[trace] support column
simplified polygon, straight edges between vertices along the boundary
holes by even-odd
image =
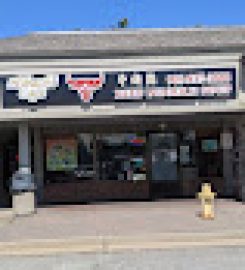
[[[243,200],[241,201],[245,202],[245,121],[239,121],[237,124],[237,146],[236,144],[237,150],[236,170],[237,179],[236,190],[236,196],[238,200]]]
[[[34,130],[34,169],[35,181],[37,189],[37,194],[36,192],[37,198],[37,203],[41,203],[43,199],[44,179],[44,171],[43,164],[44,160],[43,149],[43,138],[42,134],[41,129],[40,127],[35,127]]]
[[[224,141],[223,144],[223,167],[224,187],[224,192],[225,196],[231,197],[234,196],[235,181],[234,176],[233,168],[234,158],[234,144],[232,148],[232,141]],[[222,131],[223,134],[232,134],[231,137],[232,139],[234,135],[232,132],[228,127],[224,127]]]
[[[28,125],[28,123],[23,123],[19,124],[18,142],[19,144],[19,168],[28,168],[28,171],[31,172],[31,134],[30,129]]]
[[[0,148],[0,205],[1,207],[6,205],[6,193],[4,189],[4,173],[3,175],[4,167],[4,149],[3,144],[1,141]]]
[[[21,173],[28,174],[26,175],[31,174],[31,132],[30,128],[27,123],[20,123],[19,126],[18,130],[19,158],[19,172]],[[14,192],[13,195],[13,210],[16,215],[24,215],[31,214],[35,212],[35,192],[32,190],[28,190],[24,189],[26,190],[19,190]]]
[[[92,137],[93,135],[93,169],[95,172],[94,176],[94,180],[98,180],[99,178],[99,168],[98,163],[97,148],[97,138],[96,133],[93,133]]]

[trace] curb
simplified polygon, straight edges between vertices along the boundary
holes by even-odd
[[[110,253],[128,250],[143,250],[166,249],[187,248],[196,247],[219,246],[245,246],[245,232],[240,232],[238,233],[229,233],[211,234],[203,233],[183,234],[185,233],[168,234],[148,235],[119,237],[115,236],[98,236],[69,239],[51,239],[29,240],[13,242],[0,242],[0,255],[26,255],[30,256],[41,255],[50,255],[66,253],[89,253],[93,252]]]

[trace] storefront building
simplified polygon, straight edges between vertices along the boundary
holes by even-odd
[[[210,182],[219,197],[227,197],[245,201],[245,128],[244,69],[243,60],[245,27],[235,28],[158,29],[120,30],[85,32],[51,32],[35,33],[22,37],[0,40],[0,135],[0,206],[10,206],[14,195],[9,191],[12,176],[18,169],[32,174],[36,188],[34,192],[37,205],[55,203],[79,203],[103,200],[147,200],[163,198],[192,198],[200,189],[201,183]]]

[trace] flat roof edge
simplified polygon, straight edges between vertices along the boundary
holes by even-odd
[[[66,30],[36,31],[28,33],[28,35],[38,35],[57,34],[61,34],[59,35],[68,34],[104,34],[120,34],[125,33],[130,34],[134,34],[138,32],[142,33],[145,32],[158,32],[185,31],[219,31],[240,30],[245,30],[245,25],[235,25],[231,26],[213,26],[191,27],[187,27],[165,28],[123,28],[101,29],[92,29],[70,30]]]

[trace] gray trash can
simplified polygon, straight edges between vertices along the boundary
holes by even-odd
[[[13,174],[10,188],[12,195],[12,205],[13,211],[15,215],[27,215],[35,213],[35,190],[34,177],[31,173],[27,172],[24,172],[20,170]]]

